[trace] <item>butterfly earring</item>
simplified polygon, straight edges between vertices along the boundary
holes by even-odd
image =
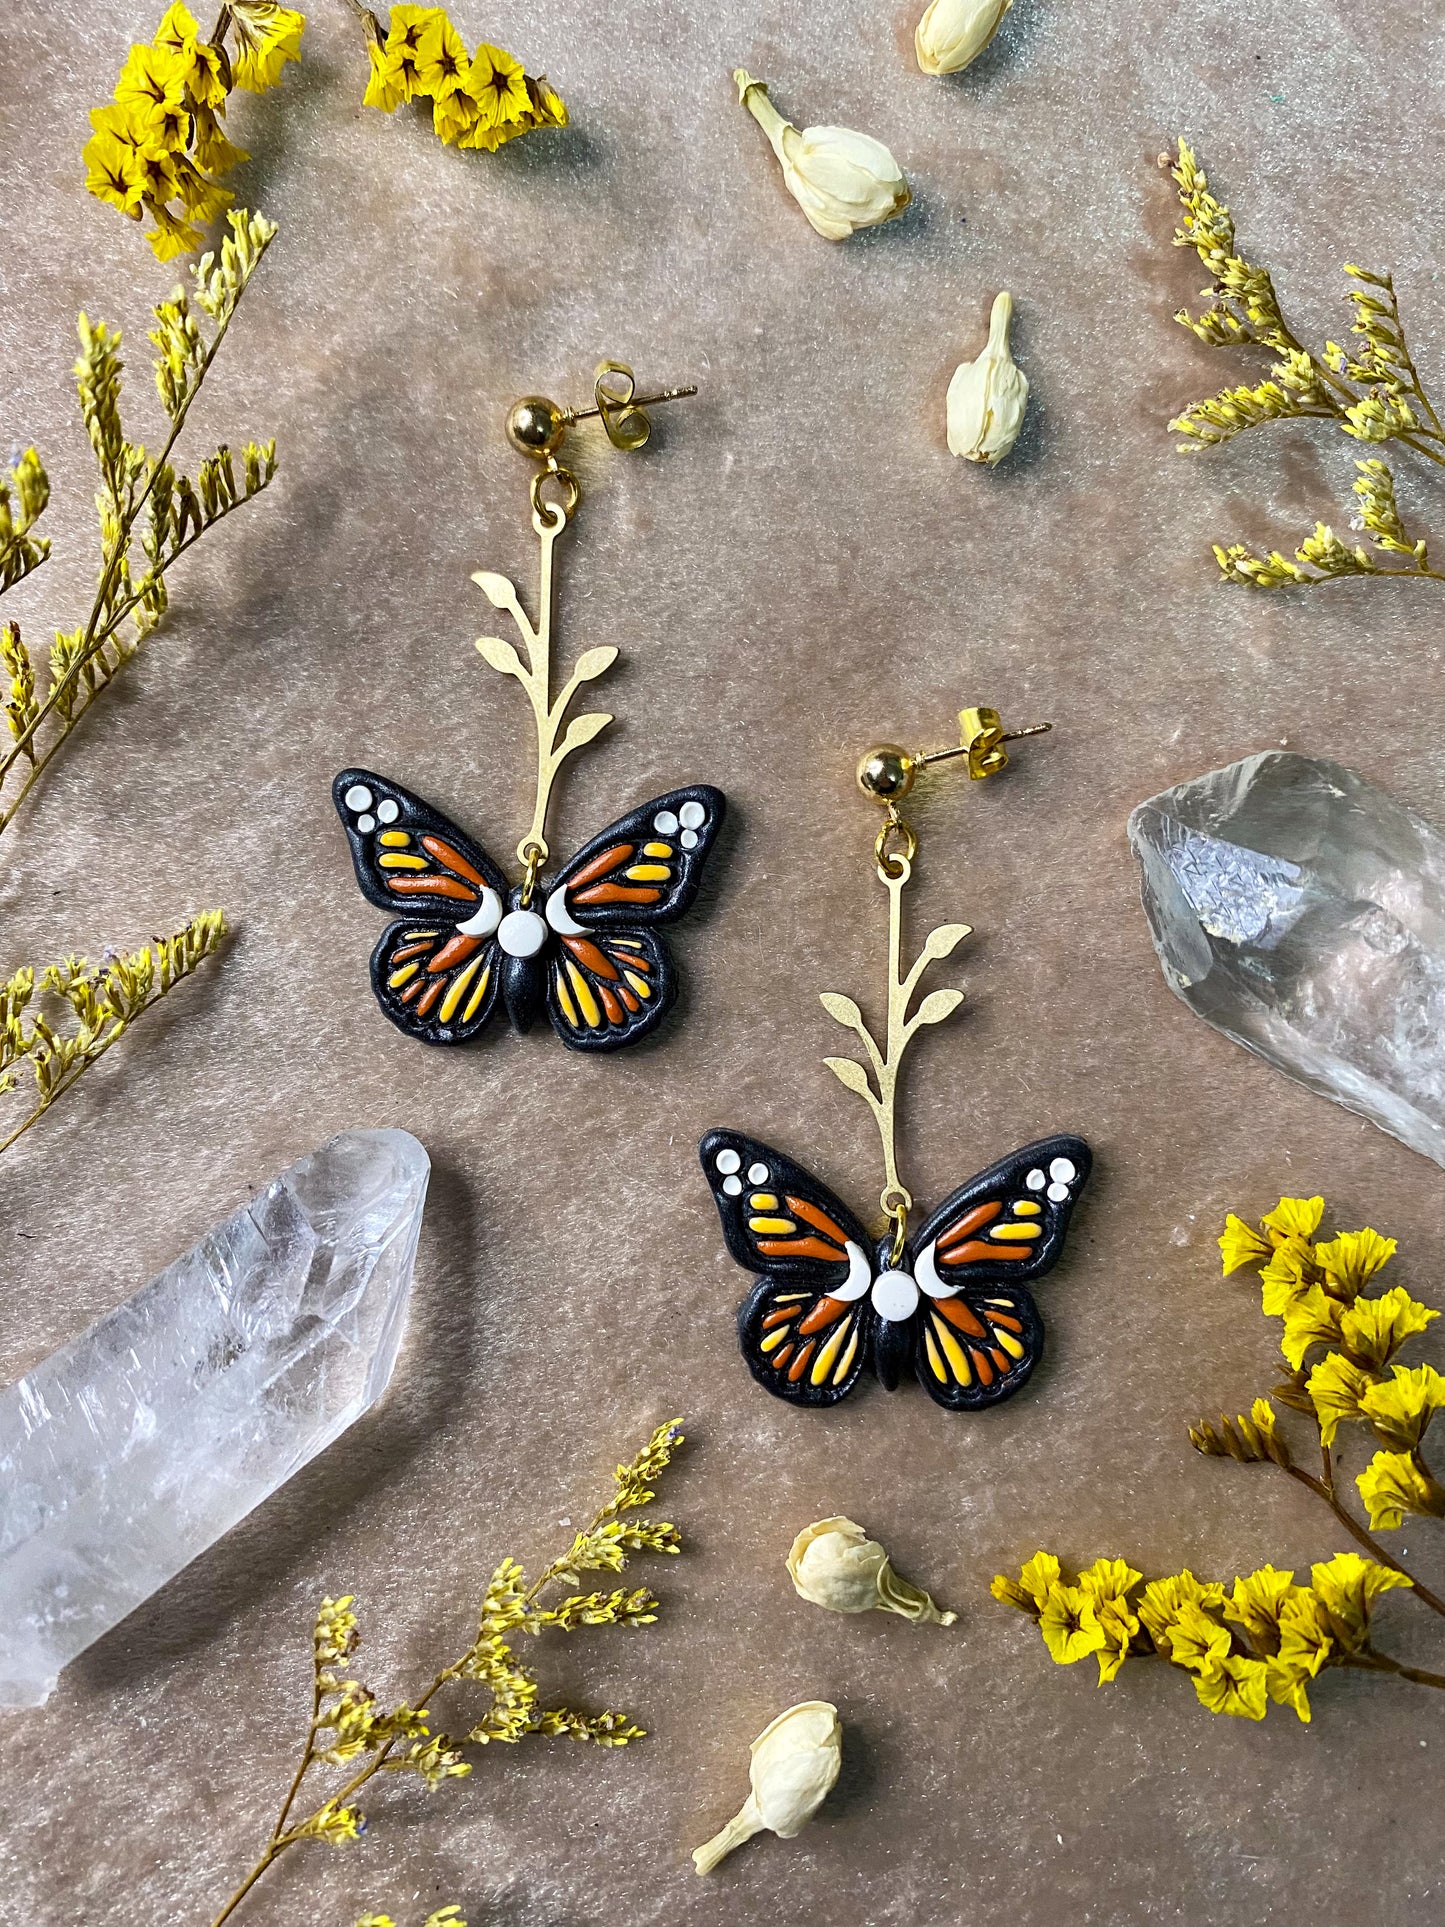
[[[870,1236],[856,1215],[802,1165],[738,1131],[712,1130],[701,1140],[700,1153],[730,1254],[757,1279],[738,1313],[739,1346],[754,1377],[771,1393],[800,1407],[831,1406],[847,1396],[870,1368],[889,1391],[910,1371],[939,1405],[954,1411],[977,1409],[1009,1397],[1027,1381],[1043,1350],[1044,1328],[1028,1285],[1057,1263],[1075,1203],[1091,1169],[1091,1153],[1083,1138],[1060,1134],[1025,1145],[959,1187],[914,1231],[912,1196],[899,1177],[894,1112],[903,1057],[916,1031],[949,1018],[963,1000],[957,988],[934,989],[909,1013],[924,973],[971,933],[959,922],[934,929],[906,974],[901,971],[902,899],[918,849],[918,836],[898,808],[926,766],[966,755],[971,778],[991,778],[1009,762],[1004,744],[1049,730],[1048,724],[1007,734],[995,710],[971,707],[960,714],[960,747],[923,754],[884,744],[864,757],[856,769],[859,786],[887,812],[874,846],[875,869],[889,899],[886,1029],[880,1046],[851,997],[829,992],[820,998],[830,1017],[859,1037],[865,1058],[831,1057],[824,1060],[845,1087],[865,1099],[879,1131],[883,1154],[882,1235]]]
[[[635,1042],[658,1026],[677,996],[677,970],[659,930],[690,908],[726,810],[722,792],[707,785],[682,786],[628,811],[552,875],[546,829],[553,787],[562,764],[613,721],[601,711],[563,719],[577,690],[605,674],[620,653],[610,644],[584,650],[558,694],[552,695],[554,548],[582,501],[577,477],[557,459],[568,426],[597,416],[614,448],[635,453],[651,439],[646,406],[697,393],[691,385],[638,398],[631,369],[611,360],[598,366],[591,409],[564,410],[546,397],[526,396],[510,409],[505,429],[511,444],[538,464],[530,486],[531,518],[541,547],[536,623],[529,618],[510,579],[486,570],[472,575],[494,608],[510,616],[525,654],[501,636],[482,636],[475,646],[490,667],[519,681],[535,713],[537,774],[532,822],[516,851],[522,878],[513,886],[492,858],[437,810],[395,781],[362,768],[344,770],[332,790],[363,895],[395,917],[376,945],[370,963],[371,986],[384,1015],[410,1036],[433,1046],[465,1043],[483,1031],[500,999],[515,1030],[527,1032],[544,1008],[561,1042],[580,1051],[611,1051]]]

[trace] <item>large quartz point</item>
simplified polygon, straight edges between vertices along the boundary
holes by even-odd
[[[1129,835],[1143,869],[1143,900],[1166,979],[1181,998],[1208,1022],[1322,1094],[1355,1110],[1426,1155],[1445,1165],[1445,837],[1372,784],[1341,765],[1271,750],[1166,791],[1134,810]]]
[[[405,1322],[430,1163],[421,1145],[404,1131],[384,1130],[341,1134],[278,1177],[257,1197],[124,1303],[0,1395],[0,1707],[36,1706],[49,1697],[60,1669],[248,1514],[373,1404],[390,1380]]]

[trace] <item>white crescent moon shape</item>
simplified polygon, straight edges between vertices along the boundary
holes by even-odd
[[[935,1261],[936,1239],[918,1255],[914,1269],[915,1280],[921,1290],[933,1299],[945,1298],[956,1294],[957,1286],[943,1282],[937,1270]]]
[[[546,921],[555,932],[562,935],[578,935],[584,933],[584,928],[571,915],[566,906],[565,888],[559,886],[548,898],[545,908]]]
[[[456,926],[458,934],[485,938],[495,933],[502,919],[503,907],[499,894],[489,886],[483,886],[481,905],[471,919]]]
[[[844,1302],[856,1301],[867,1293],[873,1282],[872,1264],[866,1252],[855,1242],[850,1240],[845,1244],[849,1260],[849,1275],[845,1285],[830,1291],[829,1296]]]

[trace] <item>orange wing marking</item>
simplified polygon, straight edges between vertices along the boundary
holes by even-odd
[[[435,861],[480,889],[488,887],[485,879],[472,864],[451,846],[434,835],[426,834],[420,838],[422,846]]]
[[[1002,1213],[1003,1207],[999,1201],[986,1201],[967,1212],[938,1242],[937,1248],[940,1255],[970,1236],[974,1232],[989,1224]]]

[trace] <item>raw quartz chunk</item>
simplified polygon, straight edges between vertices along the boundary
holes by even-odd
[[[38,1706],[50,1695],[62,1668],[248,1514],[375,1403],[391,1377],[405,1322],[430,1162],[420,1143],[403,1131],[343,1133],[298,1163],[120,1306],[0,1395],[0,1707]]]
[[[1271,750],[1165,791],[1134,810],[1129,836],[1142,868],[1143,901],[1166,980],[1186,1004],[1217,1028],[1315,1090],[1358,1112],[1438,1163],[1445,1164],[1445,837],[1374,785],[1342,765]]]

